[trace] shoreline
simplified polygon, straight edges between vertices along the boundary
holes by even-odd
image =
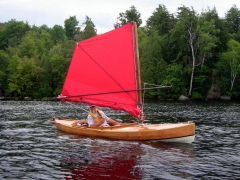
[[[58,101],[57,97],[53,97],[41,98],[34,98],[26,97],[22,98],[16,97],[0,97],[0,101]]]
[[[150,99],[146,98],[145,101],[161,101],[159,102],[168,101],[176,101],[183,102],[200,101],[220,101],[222,102],[227,101],[225,102],[230,101],[240,101],[240,99],[233,99],[229,97],[225,98],[221,98],[217,99],[210,98],[212,99],[209,98],[201,99],[172,99],[168,98],[164,99],[165,98],[157,99]],[[56,98],[58,97],[52,97],[38,98],[34,98],[26,97],[22,98],[16,97],[2,97],[4,96],[0,97],[0,101],[60,101]]]

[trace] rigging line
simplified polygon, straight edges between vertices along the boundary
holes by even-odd
[[[122,103],[124,102],[118,103],[120,102],[116,103],[115,101],[107,100],[101,100],[101,102],[108,103],[109,106],[110,104],[115,106],[122,105],[128,106],[132,106],[132,104],[130,103]],[[83,99],[82,101],[79,101],[83,103],[89,104],[89,103],[84,101]],[[92,98],[88,98],[88,100],[97,100],[93,98]],[[104,107],[103,105],[102,107]],[[107,105],[106,107],[108,107]],[[95,104],[96,106],[96,103]]]
[[[111,94],[115,93],[128,92],[139,91],[148,90],[155,89],[164,88],[168,88],[172,86],[162,86],[160,87],[145,88],[130,90],[122,90],[118,91],[106,92],[101,92],[86,94],[82,94],[67,96],[59,95],[58,98],[61,99],[74,97],[85,96],[99,95],[104,94]]]
[[[103,70],[103,68],[90,54],[86,52],[82,46],[78,45],[78,47],[80,47],[90,58],[91,59],[95,62],[98,66],[99,67],[114,81],[121,89],[125,89],[114,79],[113,78],[104,68]],[[134,99],[129,95],[131,94],[128,94],[130,98]]]
[[[154,84],[144,83],[144,85],[154,86],[158,87],[163,85]]]
[[[65,102],[78,108],[88,113],[90,111],[87,111],[87,110],[80,107],[72,103],[65,101]]]

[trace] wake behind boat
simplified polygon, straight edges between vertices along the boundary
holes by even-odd
[[[72,126],[73,120],[55,119],[54,122],[57,128],[63,131],[70,133],[88,136],[102,137],[106,138],[126,140],[158,140],[170,142],[193,143],[195,136],[195,123],[161,124],[143,124],[142,118],[143,116],[143,104],[142,91],[147,88],[141,88],[140,65],[138,51],[137,28],[136,23],[129,23],[121,27],[106,33],[80,42],[76,44],[70,66],[60,95],[57,98],[62,101],[92,104],[102,107],[108,107],[115,110],[123,110],[136,118],[139,123],[123,123],[117,126],[90,128],[85,126]]]

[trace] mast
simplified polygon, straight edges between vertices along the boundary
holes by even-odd
[[[141,89],[141,82],[140,65],[139,55],[138,42],[138,38],[137,23],[135,22],[133,22],[133,26],[134,40],[134,49],[135,55],[136,71],[136,79],[137,77],[136,81],[137,85],[138,101],[139,108],[142,110],[143,103],[142,100],[142,91],[138,89]]]

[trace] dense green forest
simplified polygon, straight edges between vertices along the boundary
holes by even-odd
[[[133,21],[137,22],[138,27],[139,51],[140,57],[142,82],[146,82],[152,84],[171,85],[171,88],[147,91],[145,95],[146,98],[171,98],[175,99],[182,95],[186,96],[192,99],[203,99],[208,98],[219,99],[221,95],[226,95],[234,99],[240,99],[240,11],[234,4],[225,14],[225,18],[220,18],[216,8],[210,9],[206,9],[199,13],[195,11],[193,7],[180,6],[175,14],[171,14],[164,5],[159,5],[145,23],[146,25],[142,27],[141,13],[133,6],[124,12],[120,12],[113,27],[116,28]],[[75,16],[71,16],[64,21],[64,27],[57,25],[50,27],[43,25],[39,27],[34,25],[30,26],[27,22],[12,20],[0,23],[0,87],[2,92],[2,96],[9,97],[29,97],[34,98],[55,97],[60,93],[67,71],[76,42],[92,37],[97,35],[97,31],[90,17],[86,16],[85,20],[79,27],[79,22]]]

